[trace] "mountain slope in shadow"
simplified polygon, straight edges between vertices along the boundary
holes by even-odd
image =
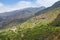
[[[23,10],[18,10],[10,12],[0,13],[0,28],[4,28],[6,25],[11,24],[11,23],[15,25],[15,24],[20,23],[22,23],[31,17],[34,16],[35,13],[41,10],[45,9],[46,8],[42,6],[42,7],[29,8],[21,9]]]

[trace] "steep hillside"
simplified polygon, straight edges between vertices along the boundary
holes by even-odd
[[[42,6],[43,7],[36,8],[38,7],[34,8],[27,8],[20,10],[12,11],[12,12],[0,13],[0,29],[4,28],[5,26],[11,23],[14,25],[18,23],[22,23],[31,17],[37,12],[46,8]]]
[[[57,18],[58,19],[59,19],[59,16],[58,18],[57,17],[60,13],[60,7],[58,7],[56,8],[46,12],[42,11],[43,12],[45,12],[40,15],[34,15],[36,16],[32,18],[26,22],[21,25],[22,28],[30,28],[31,26],[31,28],[37,25],[46,25],[52,22]],[[36,14],[41,14],[39,12]],[[51,8],[52,8],[52,7],[51,6]],[[50,9],[50,8],[49,7],[49,9]],[[48,9],[47,8],[47,10],[48,10]],[[46,11],[46,10],[45,9],[45,11]]]
[[[50,24],[50,25],[55,26],[60,26],[60,13],[55,20],[51,23]]]
[[[57,22],[57,24],[60,24],[59,22],[60,22],[60,6],[59,5],[60,5],[60,1],[55,3],[54,5],[48,8],[38,12],[31,18],[25,22],[23,23],[22,24],[18,23],[18,24],[12,26],[15,26],[14,28],[10,28],[2,31],[2,32],[0,32],[0,38],[1,40],[60,40],[60,25],[56,25],[56,22]],[[52,24],[54,24],[53,26]],[[58,4],[58,5],[55,4]],[[56,5],[56,6],[55,6]],[[57,6],[57,7],[56,7]]]

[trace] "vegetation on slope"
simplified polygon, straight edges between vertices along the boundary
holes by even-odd
[[[53,20],[54,21],[60,13],[59,10],[60,12],[60,7],[55,9],[54,9],[43,14],[36,16],[35,16],[29,20],[21,24],[17,24],[16,27],[17,27],[16,30],[12,30],[12,29],[5,31],[1,32],[0,35],[0,40],[60,40],[60,27],[57,26],[53,27],[55,26],[51,26],[50,22],[51,24],[53,22],[54,24]],[[59,22],[58,24],[60,24]],[[49,24],[50,24],[50,25],[49,26]]]
[[[12,29],[8,29],[4,31],[0,32],[0,40],[60,40],[60,17],[58,17],[60,14],[60,7],[56,7],[58,8],[54,8],[53,10],[50,10],[44,13],[45,14],[37,15],[36,17],[36,15],[25,22],[24,23],[15,25],[16,27]],[[59,19],[59,20],[58,21],[58,19]]]

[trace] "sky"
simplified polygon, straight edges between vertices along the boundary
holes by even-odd
[[[0,0],[0,13],[13,11],[16,10],[22,9],[30,7],[39,7],[43,6],[48,7],[52,6],[55,2],[60,1],[58,0]]]

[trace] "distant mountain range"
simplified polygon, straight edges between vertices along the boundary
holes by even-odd
[[[46,8],[43,6],[38,8],[37,7],[33,8],[34,7],[29,8],[21,9],[23,10],[18,10],[10,12],[0,13],[0,26],[5,25],[13,21],[14,22],[18,21],[19,23],[19,21],[22,22],[26,20],[30,17],[34,15],[36,14],[34,13],[38,13],[37,12],[42,10]]]

